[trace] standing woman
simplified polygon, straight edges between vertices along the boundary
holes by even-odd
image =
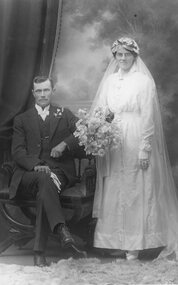
[[[163,247],[162,255],[168,255],[173,252],[178,253],[178,203],[175,186],[172,175],[169,161],[164,140],[161,118],[155,84],[151,74],[139,56],[139,48],[136,42],[132,39],[123,37],[115,41],[111,48],[113,57],[106,71],[95,98],[91,110],[99,106],[108,109],[114,115],[114,119],[121,131],[122,135],[122,142],[120,147],[109,152],[103,157],[97,157],[97,181],[93,211],[93,216],[97,218],[97,222],[94,237],[94,246],[98,248],[118,249],[127,251],[126,258],[130,260],[136,259],[140,250],[152,248]]]

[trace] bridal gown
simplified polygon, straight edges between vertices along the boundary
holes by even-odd
[[[135,70],[133,66],[128,74],[122,77],[119,71],[109,76],[104,86],[105,90],[101,105],[106,106],[114,113],[114,120],[121,129],[122,137],[122,145],[117,149],[113,150],[105,157],[100,159],[98,167],[102,173],[101,178],[98,178],[98,189],[95,196],[93,211],[93,216],[98,218],[94,236],[94,247],[104,248],[128,250],[140,250],[148,248],[156,248],[167,244],[167,230],[168,214],[165,205],[165,214],[163,210],[164,204],[160,205],[160,195],[163,184],[161,170],[161,160],[155,136],[155,129],[153,117],[153,100],[155,92],[151,79],[147,76]],[[139,157],[144,158],[144,154],[149,154],[150,165],[147,170],[142,170],[139,166]],[[166,203],[163,196],[162,201]]]

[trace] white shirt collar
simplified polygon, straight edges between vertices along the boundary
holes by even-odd
[[[49,114],[49,109],[50,105],[46,106],[43,110],[41,107],[42,106],[40,106],[36,104],[35,103],[35,107],[38,113],[38,115],[40,115],[44,122],[46,118]]]
[[[38,113],[42,113],[43,112],[49,111],[49,109],[50,105],[46,106],[43,110],[42,107],[37,104],[35,104],[35,108],[37,109]]]

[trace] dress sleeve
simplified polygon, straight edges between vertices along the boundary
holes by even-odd
[[[153,100],[155,92],[155,87],[154,85],[149,78],[145,77],[145,80],[142,81],[142,86],[140,96],[140,104],[141,120],[142,124],[141,129],[141,141],[139,147],[139,158],[148,158],[150,153],[151,153],[152,147],[152,137],[154,133],[154,129],[153,110]]]

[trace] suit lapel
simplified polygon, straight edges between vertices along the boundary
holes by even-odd
[[[28,114],[28,124],[29,124],[33,127],[31,128],[32,132],[32,136],[36,137],[38,141],[39,139],[40,141],[40,135],[39,120],[37,111],[34,107]]]
[[[56,116],[55,117],[56,111],[57,108],[56,108],[52,106],[50,106],[50,111],[49,115],[50,121],[50,139],[52,139],[52,137],[55,131],[60,120],[60,118]]]

